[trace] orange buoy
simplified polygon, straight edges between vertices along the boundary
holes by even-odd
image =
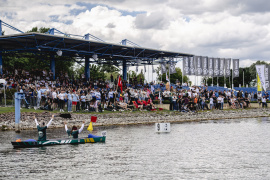
[[[16,142],[21,142],[21,139],[17,139]]]

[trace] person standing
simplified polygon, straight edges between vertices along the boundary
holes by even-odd
[[[37,127],[38,133],[38,141],[46,141],[46,130],[50,125],[53,119],[54,119],[54,115],[53,114],[51,119],[45,127],[45,122],[42,122],[42,125],[38,125],[40,124],[38,123],[36,118],[34,115],[33,117],[35,121]]]
[[[59,103],[59,104],[60,108],[59,106],[60,112],[64,112],[63,108],[64,104],[64,91],[60,91],[62,92],[59,94],[58,93],[58,98],[60,102]]]
[[[267,108],[267,100],[265,96],[263,96],[262,99],[262,108],[265,108],[263,107]]]
[[[68,91],[67,98],[67,108],[68,112],[72,112],[72,95],[70,91]]]

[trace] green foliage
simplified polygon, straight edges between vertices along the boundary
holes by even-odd
[[[30,30],[26,32],[33,32],[44,33],[49,32],[47,31],[51,28],[48,28],[42,27],[38,29],[38,27],[34,27]]]
[[[145,79],[143,72],[142,74],[142,72],[138,74],[134,71],[130,71],[127,73],[128,79],[129,77],[130,82],[134,80],[134,78],[137,79],[138,84],[142,78],[143,83]]]
[[[176,67],[176,69],[175,67],[176,73],[170,75],[170,82],[172,83],[176,83],[177,78],[179,82],[182,82],[182,72],[180,68]],[[160,65],[156,70],[156,71],[158,75],[158,82],[161,78],[161,70]],[[166,82],[166,74],[162,74],[162,81],[165,82]],[[183,78],[183,82],[188,82],[188,80],[189,80],[187,76],[184,76]],[[169,74],[168,67],[165,68],[167,68],[168,75],[169,77]]]
[[[268,64],[266,62],[262,61],[258,61],[254,63],[249,67],[241,68],[239,68],[239,77],[234,77],[233,82],[235,87],[239,87],[239,85],[240,83],[243,88],[243,74],[244,76],[244,83],[249,85],[249,87],[254,86],[256,81],[256,65],[264,64]],[[222,86],[224,85],[224,77],[219,77],[218,80],[219,85]],[[227,87],[231,87],[232,76],[229,80],[229,78],[226,78],[226,83]],[[204,78],[204,81],[207,80],[207,84],[209,87],[212,83],[212,78],[206,78],[208,77]],[[216,85],[217,83],[217,78],[216,76],[213,80],[213,84]],[[232,75],[232,71],[231,69],[231,73]]]

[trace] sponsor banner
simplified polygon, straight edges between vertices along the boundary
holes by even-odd
[[[264,91],[266,91],[265,76],[265,65],[256,65],[257,78],[259,78],[258,83],[257,81],[257,86],[259,89],[259,84],[261,84],[262,87]],[[260,83],[259,82],[260,80]]]
[[[208,75],[211,77],[215,76],[214,75],[214,59],[212,58],[208,58]]]
[[[239,77],[239,59],[233,59],[233,77]]]
[[[161,74],[167,73],[166,72],[166,65],[167,64],[163,63],[161,65]]]
[[[202,62],[203,76],[208,76],[208,57],[202,57]]]
[[[219,77],[220,69],[219,70],[220,66],[220,59],[218,58],[214,58],[214,77]]]
[[[265,65],[265,82],[266,90],[269,91],[270,89],[269,81],[270,79],[270,74],[269,69],[270,71],[270,65]]]
[[[231,68],[231,59],[229,58],[227,59],[225,59],[225,77],[230,77],[231,75],[230,66]]]
[[[183,71],[182,69],[183,73],[184,77],[185,75],[189,75],[190,74],[190,70],[189,57],[184,57],[183,60]]]
[[[190,57],[189,58],[190,71],[189,75],[195,75],[196,74],[195,67],[194,56]]]
[[[258,77],[258,73],[256,73],[257,75],[257,91],[262,91],[262,88],[259,76]]]
[[[226,59],[222,58],[220,60],[220,67],[219,76],[222,77],[224,76],[224,68],[225,60]]]
[[[170,62],[170,74],[172,74],[176,73],[175,64],[174,62]]]
[[[195,64],[196,72],[196,76],[201,76],[202,74],[202,57],[200,56],[195,56]]]

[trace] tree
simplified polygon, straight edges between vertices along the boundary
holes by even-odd
[[[38,29],[38,27],[34,27],[30,30],[26,32],[33,32],[44,33],[48,32],[50,28],[48,28],[42,27]]]
[[[171,83],[175,83],[177,78],[180,81],[178,82],[182,82],[182,72],[180,68],[176,67],[176,69],[175,67],[176,73],[170,75],[170,81]],[[160,80],[161,78],[161,69],[159,65],[156,70],[158,77],[157,81],[158,80]],[[164,82],[166,82],[166,74],[162,74],[162,80]],[[189,80],[187,76],[184,76],[183,78],[183,82],[188,82]],[[167,68],[168,76],[169,76],[168,66]]]

